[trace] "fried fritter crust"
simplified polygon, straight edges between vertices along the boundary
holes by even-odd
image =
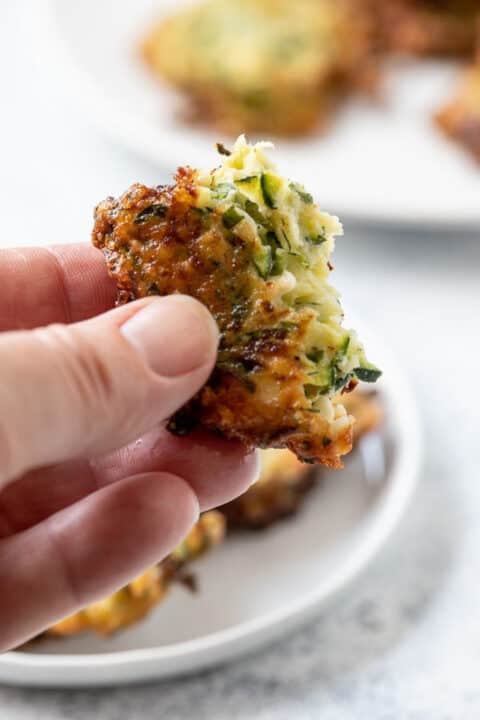
[[[187,565],[223,540],[225,532],[225,520],[222,514],[217,511],[211,511],[202,515],[185,540],[163,561],[145,572],[116,593],[57,623],[47,631],[47,635],[60,636],[74,635],[84,631],[93,631],[102,635],[109,635],[138,621],[163,600],[172,584],[176,582],[189,581],[189,576],[184,572]]]
[[[477,0],[373,0],[372,4],[378,19],[381,42],[385,45],[387,50],[423,55],[467,56],[473,51],[475,44],[475,20],[480,12]]]
[[[191,169],[179,169],[174,186],[151,188],[136,184],[117,200],[109,198],[96,207],[93,243],[103,251],[111,274],[118,286],[118,302],[122,303],[152,295],[182,293],[195,297],[208,307],[218,323],[222,336],[218,362],[210,381],[190,403],[176,415],[170,425],[172,430],[182,434],[198,423],[206,428],[241,441],[249,447],[287,447],[306,462],[316,461],[332,467],[341,467],[340,456],[349,452],[352,442],[352,428],[347,416],[338,435],[332,439],[330,424],[326,419],[305,409],[302,368],[297,353],[309,317],[307,313],[294,330],[288,327],[289,314],[286,310],[274,308],[267,297],[255,296],[251,278],[251,262],[249,254],[241,243],[233,244],[217,215],[199,212],[194,205],[196,192]],[[162,208],[163,222],[139,222],[142,213],[149,213],[151,208]],[[244,380],[243,368],[254,371],[255,380]],[[248,316],[250,326],[243,321],[252,303],[256,310]]]
[[[443,108],[435,115],[435,123],[452,139],[462,145],[480,164],[480,59],[476,66],[471,68],[466,72],[456,96]]]

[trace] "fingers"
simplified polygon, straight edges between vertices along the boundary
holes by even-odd
[[[165,428],[156,429],[145,435],[142,439],[92,463],[92,467],[97,483],[103,485],[117,481],[127,473],[134,474],[148,472],[160,469],[181,475],[189,484],[197,495],[202,511],[220,506],[245,492],[258,477],[259,465],[257,452],[247,452],[244,446],[203,431],[196,431],[185,437],[173,437]]]
[[[198,516],[198,503],[190,487],[179,477],[164,473],[153,473],[127,479],[103,489],[31,529],[0,542],[0,616],[1,620],[0,651],[5,651],[27,640],[63,617],[109,594],[128,582],[132,578],[167,555],[186,535]]]
[[[167,418],[179,408],[206,382],[215,362],[218,334],[214,321],[202,305],[191,298],[179,296],[141,300],[88,321],[73,325],[56,325],[27,332],[13,332],[0,335],[0,486],[30,469],[75,458],[96,456],[124,445]]]
[[[2,282],[0,288],[0,331],[35,328],[53,323],[78,322],[111,309],[114,305],[116,293],[114,281],[109,277],[104,259],[100,252],[88,244],[11,249],[0,249],[0,266],[2,270]]]
[[[190,486],[197,496],[202,511],[219,506],[245,492],[258,476],[258,461],[256,453],[246,451],[242,445],[204,432],[194,432],[187,437],[174,437],[163,428],[158,428],[126,447],[94,462],[79,460],[30,472],[16,482],[9,485],[0,493],[0,538],[26,529],[104,486],[136,474],[165,471],[180,475]]]
[[[201,432],[195,432],[187,437],[175,438],[162,427],[153,430],[138,441],[93,462],[82,460],[72,461],[59,465],[32,471],[8,486],[0,494],[0,538],[26,529],[102,487],[134,474],[165,471],[181,475],[197,495],[201,511],[219,506],[245,492],[258,476],[258,460],[255,452],[247,452],[241,444]]]

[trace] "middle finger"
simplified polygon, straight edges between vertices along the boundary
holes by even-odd
[[[232,442],[202,431],[196,431],[185,437],[172,436],[164,427],[159,427],[133,443],[104,457],[89,461],[77,460],[30,472],[5,488],[0,494],[0,537],[4,537],[32,526],[102,487],[132,475],[156,471],[171,472],[180,475],[189,483],[196,494],[202,511],[221,505],[244,492],[256,478],[258,471],[258,463],[255,453],[246,451],[240,443]]]

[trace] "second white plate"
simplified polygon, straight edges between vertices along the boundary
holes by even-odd
[[[282,170],[314,191],[325,209],[341,216],[362,220],[445,228],[467,229],[480,227],[480,170],[467,155],[446,139],[433,127],[431,115],[449,96],[455,86],[458,70],[447,64],[417,62],[394,68],[386,73],[384,98],[377,104],[353,101],[326,135],[290,142],[279,139],[276,160]],[[164,16],[188,0],[124,0],[119,4],[108,0],[49,0],[44,45],[52,54],[52,65],[61,70],[65,82],[90,116],[114,138],[170,171],[181,165],[209,168],[214,162],[213,147],[216,140],[230,141],[214,133],[189,127],[178,122],[175,110],[179,100],[174,93],[160,86],[143,67],[137,48],[142,35],[154,19]]]

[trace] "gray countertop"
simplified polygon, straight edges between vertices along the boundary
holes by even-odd
[[[478,372],[480,344],[480,237],[410,233],[348,227],[336,254],[337,284],[344,289],[345,305],[364,315],[406,366],[417,393],[425,428],[425,462],[418,490],[401,524],[369,569],[308,627],[264,652],[198,677],[131,688],[90,691],[33,691],[0,687],[0,720],[71,720],[184,719],[257,718],[261,720],[475,720],[480,717],[480,493],[478,464],[480,387]],[[54,90],[43,85],[41,66],[27,70],[15,48],[27,24],[29,2],[7,3],[1,41],[10,45],[15,71],[6,81],[12,96],[11,108],[2,119],[2,165],[8,172],[0,180],[4,203],[2,243],[11,244],[84,239],[88,231],[89,209],[98,197],[120,190],[134,178],[158,179],[158,172],[104,141],[66,105],[52,110]],[[20,188],[24,178],[41,189],[28,201],[29,213],[19,230],[16,220],[22,211]],[[35,128],[28,121],[26,109],[36,103]],[[52,201],[58,214],[55,226],[51,224]]]

